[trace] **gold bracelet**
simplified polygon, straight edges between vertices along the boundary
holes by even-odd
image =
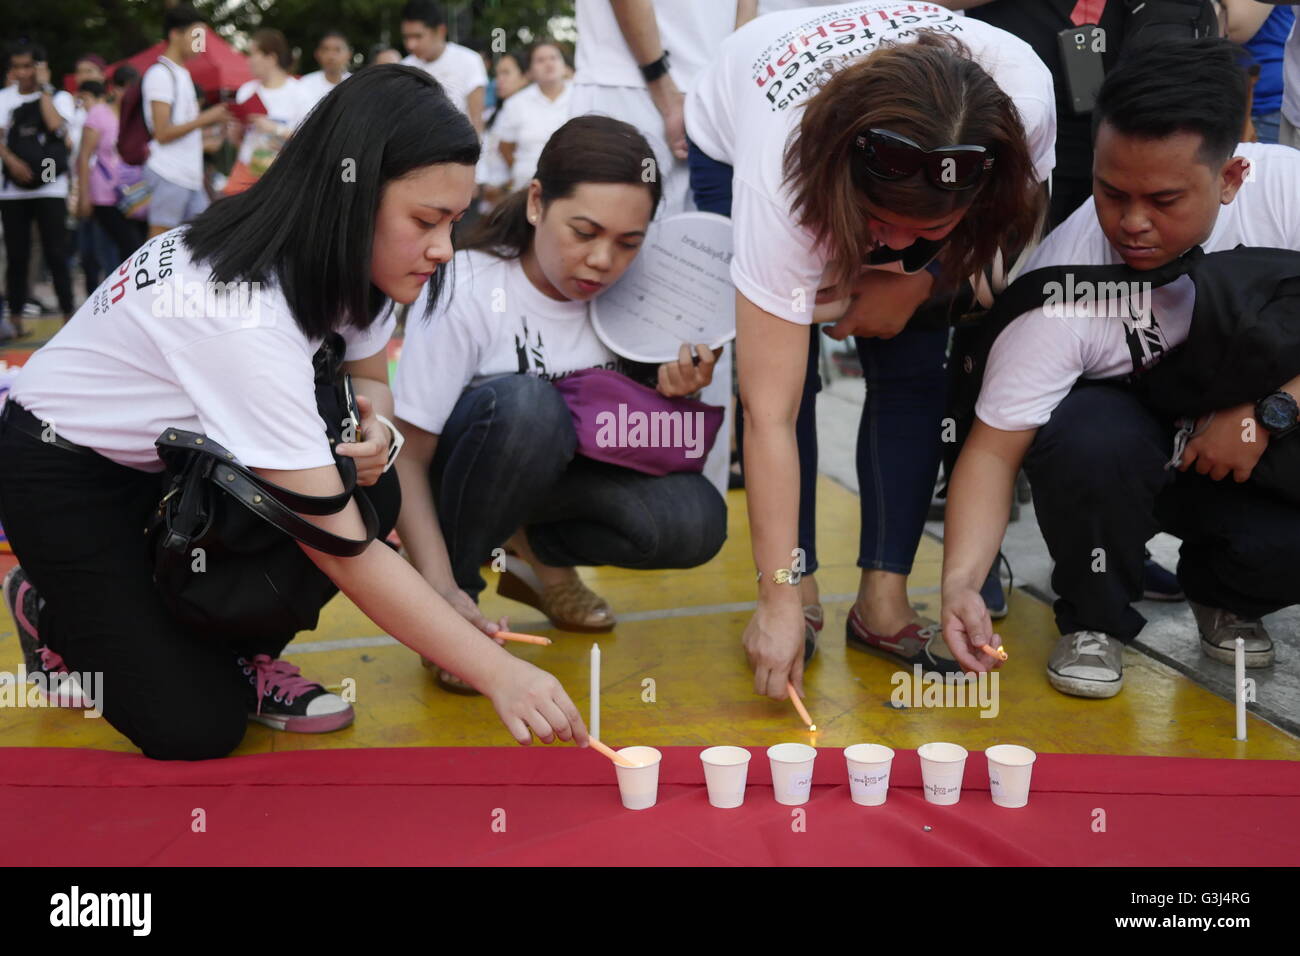
[[[797,582],[791,569],[782,568],[774,571],[772,575],[773,582],[777,584],[796,584]],[[763,577],[762,571],[758,571],[756,581],[761,582]]]

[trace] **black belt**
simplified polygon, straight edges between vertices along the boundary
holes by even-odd
[[[15,401],[11,399],[5,402],[3,411],[0,415],[0,422],[39,441],[77,454],[90,455],[97,454],[92,449],[78,445],[58,436],[52,423],[44,422]]]

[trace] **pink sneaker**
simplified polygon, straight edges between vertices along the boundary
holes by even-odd
[[[302,677],[298,667],[286,661],[263,654],[251,658],[239,657],[237,661],[250,685],[250,710],[249,719],[278,730],[300,733],[324,733],[344,728],[352,723],[355,716],[353,708],[346,700],[328,691],[321,685]]]
[[[0,587],[17,629],[29,682],[38,682],[51,705],[73,709],[85,709],[91,706],[76,678],[60,678],[70,673],[62,657],[40,641],[37,630],[37,623],[40,608],[43,604],[20,565],[9,571]]]

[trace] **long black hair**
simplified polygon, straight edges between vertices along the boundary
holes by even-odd
[[[300,329],[313,340],[347,324],[363,330],[374,321],[386,298],[371,282],[370,266],[376,214],[387,184],[425,166],[447,163],[476,165],[481,151],[475,129],[427,72],[391,63],[362,71],[341,83],[317,104],[264,175],[245,192],[217,201],[190,224],[183,237],[195,261],[209,263],[212,281],[277,282]],[[441,266],[428,282],[427,308],[432,311],[445,283]]]
[[[555,132],[542,150],[534,176],[540,183],[543,208],[555,200],[570,197],[581,183],[622,183],[645,186],[652,200],[652,213],[658,206],[663,192],[654,153],[644,136],[631,125],[608,116],[589,114],[570,119]],[[461,248],[486,251],[501,258],[512,259],[521,257],[532,241],[534,228],[527,218],[528,187],[511,194],[470,234]]]

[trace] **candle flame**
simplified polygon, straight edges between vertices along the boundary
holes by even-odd
[[[817,731],[817,727],[814,723],[809,726],[809,730],[812,732],[816,732]]]

